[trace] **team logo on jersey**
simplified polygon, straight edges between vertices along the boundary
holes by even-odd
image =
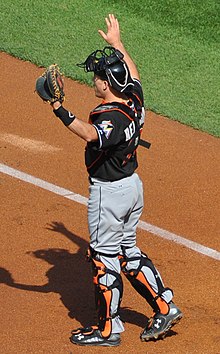
[[[114,127],[112,123],[110,122],[112,121],[102,121],[102,123],[98,124],[99,128],[100,130],[101,128],[101,132],[105,135],[105,137],[108,139]]]

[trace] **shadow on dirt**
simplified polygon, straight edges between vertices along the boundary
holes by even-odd
[[[83,327],[94,324],[94,319],[96,322],[96,315],[94,293],[92,278],[92,273],[90,264],[86,262],[85,255],[89,245],[87,241],[76,235],[66,228],[64,224],[60,222],[52,222],[47,228],[48,230],[62,234],[79,247],[78,252],[74,254],[65,249],[55,248],[42,249],[27,253],[34,257],[44,260],[52,266],[45,274],[48,279],[47,283],[43,285],[32,285],[16,283],[9,271],[3,268],[0,268],[0,283],[4,283],[11,287],[16,288],[21,290],[47,293],[51,292],[60,294],[60,299],[61,301],[68,311],[68,316],[71,318],[75,318]],[[148,318],[144,315],[130,308],[122,307],[121,310],[121,316],[123,321],[134,324],[142,328],[146,325]]]

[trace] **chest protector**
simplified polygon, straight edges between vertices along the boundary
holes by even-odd
[[[107,112],[118,112],[122,113],[127,120],[127,125],[125,120],[123,124],[125,135],[125,139],[118,144],[111,148],[105,151],[105,156],[114,156],[118,158],[121,162],[122,166],[126,164],[130,159],[135,158],[137,148],[139,144],[141,132],[143,127],[145,113],[144,108],[140,105],[139,101],[135,96],[135,99],[129,100],[127,105],[119,102],[114,102],[107,104],[102,104],[95,108],[90,114],[90,122],[95,123],[98,118],[102,113]]]

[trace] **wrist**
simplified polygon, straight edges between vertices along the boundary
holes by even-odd
[[[55,101],[57,102],[52,103],[52,106],[54,110],[56,110],[60,108],[61,107],[61,103],[59,101]]]
[[[75,119],[76,118],[75,115],[68,111],[60,105],[61,106],[57,109],[54,109],[53,111],[56,116],[62,121],[65,126],[69,126]]]
[[[123,47],[123,43],[120,41],[114,41],[116,42],[113,42],[112,41],[111,46],[117,49],[119,49]]]

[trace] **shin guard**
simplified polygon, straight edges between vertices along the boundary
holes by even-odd
[[[129,258],[124,255],[119,257],[120,262],[122,271],[131,284],[134,288],[149,304],[153,309],[155,313],[159,312],[166,315],[169,311],[169,307],[167,303],[161,297],[162,293],[168,290],[172,290],[164,287],[161,278],[153,264],[151,260],[143,253],[138,257]],[[135,269],[131,269],[127,270],[127,266],[130,261],[139,261],[139,266]],[[155,291],[152,286],[152,281],[149,276],[149,272],[145,270],[149,268],[159,291]]]
[[[104,338],[108,338],[111,334],[112,330],[112,319],[119,315],[119,310],[122,297],[123,293],[123,286],[122,279],[120,274],[107,268],[99,259],[96,252],[90,248],[89,253],[88,260],[92,262],[93,274],[93,281],[95,288],[95,296],[96,306],[98,314],[98,328]],[[107,274],[111,275],[114,280],[107,285],[107,283],[105,279]],[[118,290],[116,299],[114,299],[114,289]],[[114,304],[117,303],[117,306],[112,310],[112,304],[113,300],[114,300]]]

